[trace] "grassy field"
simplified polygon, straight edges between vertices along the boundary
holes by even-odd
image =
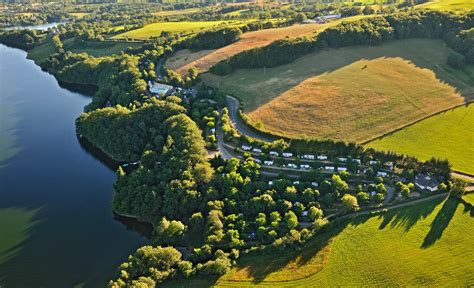
[[[200,11],[200,8],[190,8],[188,9],[177,10],[163,11],[153,13],[153,15],[158,16],[166,16],[183,15],[196,13]]]
[[[151,37],[155,37],[160,35],[164,31],[174,33],[183,32],[190,33],[194,33],[204,31],[209,29],[232,25],[237,25],[240,23],[245,23],[242,21],[198,21],[194,22],[163,22],[150,24],[138,29],[133,30],[113,36],[112,39],[122,39],[126,38],[137,39],[147,39]]]
[[[84,52],[96,57],[117,54],[129,47],[137,48],[143,45],[143,43],[133,42],[113,42],[109,41],[99,42],[88,41],[88,42],[77,43],[71,38],[63,41],[64,49],[75,53],[80,53]],[[34,48],[28,52],[28,58],[34,60],[38,64],[46,60],[48,56],[54,53],[54,47],[50,41],[44,44]]]
[[[0,238],[0,265],[7,261],[16,254],[21,247],[21,245],[28,237],[30,229],[37,223],[33,220],[37,212],[36,210],[29,211],[29,210],[17,208],[2,208],[0,211],[0,230],[2,234]]]
[[[80,19],[90,14],[91,13],[78,12],[75,12],[71,13],[67,13],[70,15],[76,17]]]
[[[350,47],[314,53],[300,58],[290,64],[268,69],[243,69],[223,77],[207,74],[203,76],[205,82],[233,95],[241,99],[244,105],[244,111],[260,129],[276,134],[295,138],[305,136],[329,139],[364,142],[440,111],[463,103],[474,98],[474,82],[471,74],[450,68],[446,63],[446,59],[451,50],[441,41],[421,39],[391,42],[377,47]]]
[[[467,193],[469,194],[465,194],[463,197],[463,199],[467,201],[469,203],[473,205],[474,205],[474,193]]]
[[[194,52],[187,50],[181,51],[169,59],[166,65],[175,70],[179,73],[184,74],[192,67],[196,67],[199,71],[204,72],[214,65],[218,62],[228,58],[243,51],[268,45],[276,40],[288,37],[293,38],[312,34],[323,31],[325,29],[336,25],[343,21],[353,21],[361,18],[361,16],[354,16],[323,24],[313,24],[295,25],[288,27],[268,29],[246,33],[241,36],[239,41],[230,45],[215,50],[211,50]]]
[[[463,106],[440,114],[417,123],[383,138],[371,142],[366,146],[380,150],[389,150],[404,154],[416,156],[418,159],[426,160],[434,156],[441,158],[447,158],[452,164],[454,169],[463,172],[474,175],[474,104],[467,106]]]
[[[445,11],[450,11],[456,13],[465,13],[474,10],[474,1],[470,0],[436,0],[416,6],[417,8],[426,9]]]
[[[466,287],[474,285],[474,266],[471,261],[474,257],[474,234],[465,232],[471,231],[474,224],[474,210],[453,199],[445,201],[438,199],[391,211],[378,216],[360,216],[348,222],[341,224],[327,232],[319,235],[300,251],[257,256],[243,257],[236,268],[213,283],[208,280],[194,280],[183,282],[171,282],[166,287],[184,287],[189,284],[194,287],[214,285],[220,287],[270,286],[275,287],[354,287],[391,287],[395,286],[408,287],[432,286],[441,287]]]

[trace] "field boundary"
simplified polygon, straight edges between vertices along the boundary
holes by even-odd
[[[473,104],[474,100],[470,100],[460,104],[456,105],[452,107],[442,110],[430,115],[428,115],[417,120],[395,129],[382,135],[378,136],[360,143],[358,144],[362,145],[365,145],[376,140],[383,138],[409,127],[420,122],[448,111],[464,106],[468,106]],[[465,173],[461,173],[461,174],[465,174],[471,176],[473,176]]]

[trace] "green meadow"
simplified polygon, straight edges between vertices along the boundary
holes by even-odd
[[[102,42],[91,41],[77,42],[72,38],[63,41],[64,49],[75,53],[82,53],[84,52],[96,57],[112,55],[113,54],[117,54],[126,49],[130,47],[135,48],[139,47],[143,45],[143,43],[139,42],[102,41]],[[28,52],[28,58],[34,60],[38,64],[46,60],[48,56],[55,53],[53,43],[49,41],[34,48]]]
[[[337,224],[328,231],[319,235],[299,251],[287,252],[276,252],[265,255],[243,257],[235,268],[218,280],[207,280],[196,279],[184,282],[175,281],[169,283],[167,287],[183,287],[191,285],[194,287],[214,285],[218,287],[236,287],[259,286],[284,287],[331,287],[336,286],[367,287],[391,287],[395,286],[408,287],[432,286],[441,287],[468,287],[474,285],[474,266],[471,261],[474,257],[474,233],[470,233],[474,224],[474,209],[456,199],[438,199],[394,210],[375,216],[361,216]]]
[[[226,26],[235,24],[243,22],[241,21],[196,21],[190,22],[182,21],[184,22],[162,22],[145,25],[144,27],[119,34],[112,37],[114,39],[122,39],[126,38],[135,39],[146,39],[159,36],[162,32],[179,33],[183,32],[188,33],[195,33],[203,31],[214,28]]]
[[[447,159],[452,163],[454,170],[460,171],[470,174],[474,174],[474,105],[472,104],[467,106],[463,106],[426,119],[406,128],[387,136],[369,143],[365,146],[381,150],[387,150],[414,156],[422,160],[426,160],[434,156],[443,159]]]
[[[456,13],[465,13],[474,10],[474,1],[470,0],[436,0],[416,6],[418,8],[443,11],[448,11]]]

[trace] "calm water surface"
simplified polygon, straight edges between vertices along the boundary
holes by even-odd
[[[87,287],[104,287],[109,279],[114,276],[117,266],[136,248],[148,242],[145,238],[114,219],[111,211],[112,185],[115,179],[115,173],[81,147],[76,137],[74,123],[86,104],[90,102],[90,97],[69,91],[60,87],[53,76],[42,71],[31,61],[27,59],[24,51],[0,45],[0,287]]]

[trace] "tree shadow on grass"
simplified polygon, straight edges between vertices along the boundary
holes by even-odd
[[[357,225],[361,224],[371,217],[366,216],[360,216],[360,217],[338,221],[336,220],[327,227],[318,233],[302,247],[295,250],[288,251],[286,248],[278,249],[270,249],[264,253],[255,254],[244,257],[240,260],[237,266],[237,273],[245,273],[247,277],[252,279],[252,283],[257,284],[262,282],[269,275],[286,267],[290,269],[297,269],[307,264],[311,261],[317,262],[311,270],[311,275],[320,271],[326,264],[331,250],[330,245],[333,239],[346,228],[349,224],[353,225]]]
[[[450,197],[444,202],[443,206],[439,211],[430,226],[430,229],[428,233],[425,237],[421,247],[425,249],[435,244],[441,237],[443,233],[448,226],[450,222],[454,215],[458,205],[460,204],[460,200]]]
[[[383,219],[379,227],[380,231],[381,230],[385,229],[389,224],[391,228],[404,228],[405,232],[407,232],[420,220],[424,219],[430,215],[438,205],[439,205],[445,200],[442,198],[437,198],[432,201],[426,202],[422,204],[418,204],[411,206],[407,208],[403,208],[392,210],[379,216]]]
[[[434,219],[430,226],[430,230],[426,236],[421,246],[424,249],[428,248],[433,245],[441,238],[443,233],[448,226],[456,211],[459,204],[463,204],[464,208],[462,213],[469,213],[470,217],[474,217],[474,207],[463,199],[459,199],[451,197],[444,202],[443,206]]]

